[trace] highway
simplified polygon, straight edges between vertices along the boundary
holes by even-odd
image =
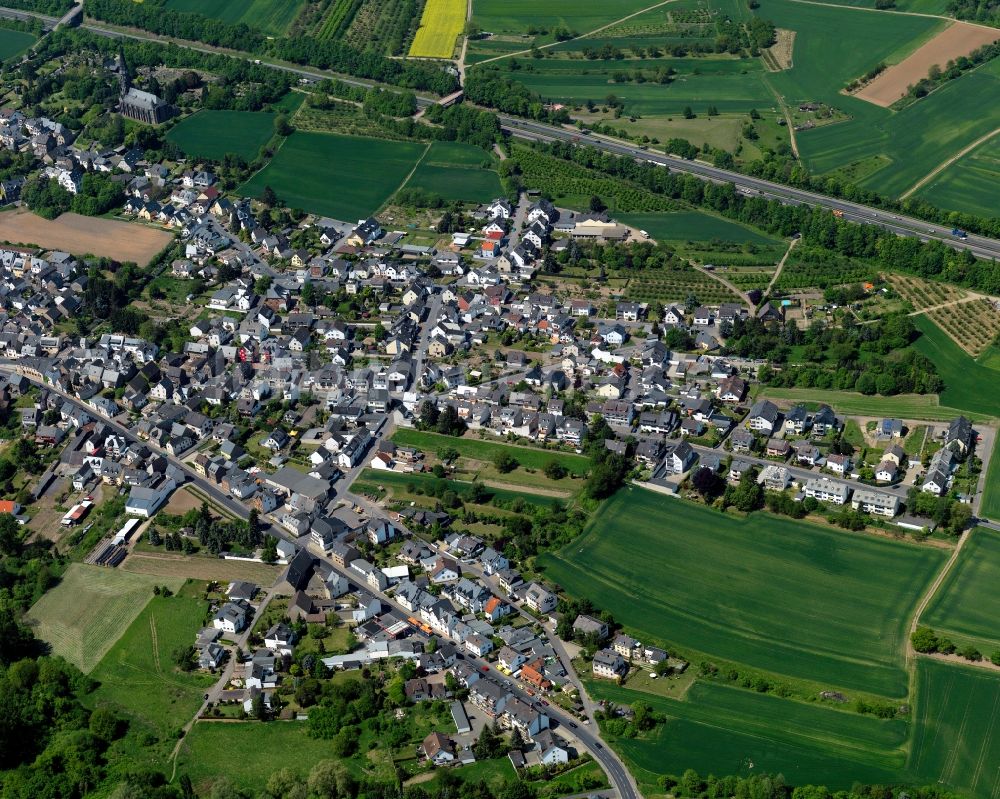
[[[626,141],[565,126],[559,126],[498,114],[502,129],[516,138],[528,141],[564,141],[651,163],[717,183],[732,183],[744,193],[792,205],[806,205],[840,212],[844,220],[862,224],[873,224],[905,237],[916,237],[923,241],[938,240],[957,250],[966,250],[983,259],[1000,258],[1000,240],[972,234],[963,239],[951,235],[952,228],[802,189],[796,188],[716,167],[706,163],[654,152]],[[152,34],[127,32],[113,27],[91,23],[82,24],[83,29],[100,36],[167,43],[208,54],[219,54],[240,58],[311,81],[334,79],[350,85],[368,88],[378,86],[376,82],[316,69],[251,57],[186,41],[178,41]],[[33,17],[43,20],[47,25],[54,25],[60,20],[49,16],[0,7],[0,15],[21,19]],[[437,99],[418,95],[416,99],[419,109],[436,103]]]
[[[590,146],[602,151],[664,166],[672,171],[692,174],[702,179],[719,183],[732,183],[745,193],[794,205],[807,205],[842,212],[843,219],[862,224],[874,224],[903,236],[916,236],[922,240],[937,239],[958,250],[968,250],[979,257],[989,259],[1000,257],[1000,240],[974,235],[961,239],[951,235],[952,228],[900,215],[863,205],[718,168],[706,163],[653,152],[631,143],[594,133],[584,134],[578,129],[560,127],[499,114],[502,127],[514,137],[531,141],[566,141],[581,146]]]

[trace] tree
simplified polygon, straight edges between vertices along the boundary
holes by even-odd
[[[509,473],[518,467],[519,463],[516,458],[507,451],[501,450],[493,457],[493,464],[498,471],[503,474]]]
[[[511,750],[520,750],[524,747],[525,743],[523,736],[519,728],[515,727],[511,735],[510,742],[510,746]]]
[[[183,671],[191,671],[194,667],[194,646],[177,647],[172,654],[172,659],[175,665]]]
[[[683,115],[685,119],[691,119],[695,118],[695,114],[690,106],[686,106],[683,111]]]
[[[932,653],[938,650],[939,643],[937,635],[931,628],[924,626],[919,626],[911,635],[911,643],[916,651],[922,653]]]
[[[453,447],[446,446],[440,448],[437,453],[439,459],[444,463],[449,464],[461,457],[459,451]]]
[[[700,467],[694,474],[691,479],[692,485],[701,495],[706,497],[715,495],[719,492],[721,485],[721,480],[714,470],[707,467]]]
[[[276,207],[280,202],[276,193],[270,185],[266,185],[263,190],[260,199],[262,204],[267,207],[270,208]]]
[[[268,717],[267,710],[262,693],[258,693],[251,699],[251,716],[259,721],[266,721]]]
[[[12,515],[8,513],[0,514],[0,554],[10,556],[15,556],[19,554],[21,549],[20,526]]]
[[[568,470],[561,462],[553,458],[552,460],[548,461],[544,468],[544,472],[547,477],[553,480],[560,480],[567,476]]]
[[[476,758],[482,760],[495,758],[503,755],[504,744],[495,723],[485,725],[479,737],[472,748]]]
[[[606,210],[607,206],[601,198],[596,195],[591,195],[589,202],[589,210],[594,213],[599,213]]]

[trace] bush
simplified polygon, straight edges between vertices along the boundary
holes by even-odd
[[[509,453],[504,451],[500,451],[493,457],[493,464],[498,471],[503,474],[509,473],[518,467],[519,463],[516,458]]]

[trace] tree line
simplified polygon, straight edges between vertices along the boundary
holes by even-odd
[[[978,259],[968,251],[957,251],[937,240],[923,242],[915,237],[902,238],[875,225],[861,225],[836,218],[828,210],[802,205],[794,206],[757,196],[748,197],[737,192],[733,184],[713,184],[687,174],[672,172],[660,166],[602,152],[592,147],[579,147],[566,142],[532,144],[537,150],[589,169],[596,170],[659,194],[712,210],[726,217],[782,237],[800,233],[804,241],[849,257],[868,260],[878,269],[910,274],[929,279],[939,279],[992,294],[1000,293],[1000,263]]]

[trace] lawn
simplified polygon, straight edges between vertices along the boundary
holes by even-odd
[[[933,362],[945,384],[945,389],[939,397],[942,404],[975,414],[1000,418],[1000,393],[983,390],[987,386],[1000,385],[1000,372],[982,364],[969,356],[929,319],[922,315],[914,317],[914,323],[923,335],[914,343],[915,348]]]
[[[107,653],[90,675],[100,686],[89,698],[97,705],[107,705],[123,713],[141,727],[167,736],[190,720],[201,704],[203,691],[215,681],[211,676],[197,673],[183,673],[174,666],[171,654],[179,648],[192,645],[206,618],[207,602],[194,596],[198,591],[190,582],[183,591],[169,598],[154,597],[134,620],[125,633]]]
[[[17,31],[4,28],[0,28],[0,61],[5,61],[19,55],[27,50],[37,41],[37,37],[30,33],[21,31]]]
[[[274,115],[268,112],[201,110],[183,120],[168,132],[167,139],[175,144],[188,156],[221,161],[228,153],[234,153],[249,162],[256,157],[261,147],[269,141],[274,131]]]
[[[460,438],[412,429],[399,429],[392,435],[392,440],[398,445],[418,448],[432,455],[445,447],[457,450],[461,456],[490,461],[502,451],[516,458],[521,466],[541,470],[552,460],[556,460],[563,464],[572,474],[583,475],[589,471],[590,461],[584,456],[571,453],[546,450],[466,437]]]
[[[1000,533],[985,527],[980,527],[968,533],[972,537],[962,549],[958,561],[938,590],[922,617],[922,622],[935,629],[986,642],[988,648],[984,650],[986,655],[1000,648],[1000,596],[996,589],[1000,581]]]
[[[240,188],[239,193],[258,197],[270,185],[284,204],[347,221],[353,221],[374,213],[403,183],[428,146],[416,143],[382,140],[298,131],[289,136],[267,166]]]
[[[454,52],[457,38],[464,28],[466,13],[466,0],[427,0],[423,10],[419,26],[409,50],[409,56],[435,58],[451,58]]]
[[[503,193],[499,178],[492,166],[492,156],[479,147],[467,144],[448,142],[434,142],[406,184],[406,188],[418,188],[448,200],[485,203]]]
[[[62,656],[86,673],[92,670],[121,636],[153,597],[153,586],[166,584],[175,591],[185,581],[125,573],[119,570],[74,563],[68,567],[60,583],[43,595],[27,614],[36,636],[50,645],[54,654]]]
[[[167,0],[166,7],[174,11],[195,13],[218,19],[230,24],[244,23],[272,35],[279,35],[283,34],[299,12],[306,0],[213,0],[207,4],[202,0]]]
[[[904,696],[908,685],[901,655],[909,611],[945,558],[945,552],[880,538],[847,534],[833,529],[759,513],[741,520],[698,505],[679,502],[633,487],[620,492],[595,514],[585,534],[557,554],[541,556],[547,577],[572,596],[589,598],[642,640],[652,640],[796,678],[894,697]]]
[[[978,799],[995,799],[1000,781],[1000,675],[957,665],[921,659],[917,667],[917,688],[919,700],[916,709],[916,728],[908,767],[919,784],[941,783]]]
[[[849,788],[854,780],[866,783],[892,782],[904,767],[907,724],[902,720],[883,721],[845,709],[794,701],[715,683],[695,682],[683,701],[633,691],[596,680],[587,684],[597,698],[606,698],[624,705],[641,699],[670,718],[649,737],[617,740],[614,747],[624,754],[641,784],[653,786],[656,774],[681,774],[689,767],[704,775],[708,773],[746,776],[753,773],[783,774],[789,784],[822,784],[833,790]]]
[[[622,221],[634,227],[647,231],[651,237],[662,242],[717,241],[774,245],[778,240],[747,226],[697,211],[686,212],[635,214],[625,214],[620,217]]]

